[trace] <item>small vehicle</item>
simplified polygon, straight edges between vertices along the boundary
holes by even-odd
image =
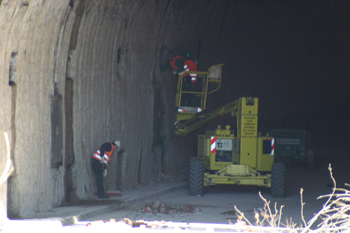
[[[302,163],[307,164],[308,170],[314,170],[315,164],[314,152],[311,148],[311,135],[310,131],[304,130],[277,129],[275,129],[270,131],[270,135],[275,138],[275,161],[286,163],[290,170],[293,163]]]

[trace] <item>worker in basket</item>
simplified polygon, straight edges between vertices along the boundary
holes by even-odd
[[[168,57],[168,63],[164,65],[160,66],[162,71],[167,70],[171,68],[173,69],[173,74],[176,75],[184,71],[197,71],[197,64],[193,61],[191,60],[192,56],[191,52],[187,50],[185,50],[182,55],[183,56],[178,55],[174,56],[172,52],[169,52]],[[183,80],[182,91],[190,91],[194,92],[195,90],[195,85],[197,78],[197,74],[190,74],[186,73],[184,74],[183,75]],[[195,94],[183,93],[181,97],[181,106],[187,106],[196,107],[196,99]]]

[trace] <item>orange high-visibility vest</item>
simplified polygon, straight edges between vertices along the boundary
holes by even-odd
[[[195,63],[191,60],[186,60],[184,64],[184,70],[187,71],[197,71],[197,67],[196,63]],[[191,79],[191,83],[196,83],[197,74],[190,74]],[[184,74],[184,78],[186,76],[188,76],[188,74]]]
[[[177,70],[179,68],[175,65],[175,61],[178,59],[180,59],[184,60],[181,56],[177,55],[176,55],[172,61],[170,61],[170,64],[174,70]]]
[[[101,158],[100,152],[100,148],[96,151],[95,151],[91,157],[99,161],[103,160],[102,161],[103,163],[107,165],[108,165],[110,161],[112,158],[114,147],[112,143],[110,143],[111,145],[112,150],[108,152],[106,150],[105,153]]]

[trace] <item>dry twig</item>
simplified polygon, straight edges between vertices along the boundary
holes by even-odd
[[[254,209],[256,224],[263,227],[265,222],[268,222],[271,227],[279,228],[281,224],[288,227],[281,231],[287,230],[289,232],[299,232],[303,233],[310,232],[350,232],[350,191],[343,188],[336,188],[336,182],[333,176],[331,164],[330,163],[328,168],[334,187],[331,194],[323,195],[320,196],[316,199],[324,198],[328,198],[321,210],[317,213],[306,223],[303,212],[305,203],[303,201],[303,188],[300,189],[301,207],[301,217],[305,228],[295,228],[296,224],[291,219],[286,219],[286,224],[281,223],[281,219],[283,204],[278,211],[276,202],[274,206],[274,213],[272,213],[270,206],[270,201],[267,201],[259,191],[259,196],[265,203],[264,208],[260,213]],[[242,223],[243,219],[251,226],[252,225],[243,214],[235,207],[236,210],[239,215],[239,223]],[[310,229],[318,219],[322,219],[322,223],[318,224],[316,229]],[[350,186],[349,184],[345,184],[346,186]],[[259,220],[261,216],[263,219]]]

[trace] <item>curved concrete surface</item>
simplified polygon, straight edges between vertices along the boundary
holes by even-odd
[[[89,185],[85,160],[104,142],[119,139],[127,150],[113,159],[106,182],[109,189],[133,190],[137,185],[159,180],[166,174],[177,178],[186,175],[188,157],[193,153],[192,146],[196,136],[181,137],[172,135],[176,79],[169,71],[161,72],[159,66],[162,48],[168,48],[176,53],[181,53],[185,49],[191,50],[200,70],[206,71],[212,64],[225,63],[222,89],[213,99],[210,107],[214,109],[244,95],[260,96],[260,119],[266,122],[312,111],[317,112],[332,107],[348,107],[348,60],[346,56],[349,51],[348,15],[349,3],[345,1],[317,5],[312,1],[273,1],[191,0],[187,1],[163,0],[124,1],[116,0],[0,0],[0,132],[9,132],[11,144],[11,157],[15,166],[15,173],[1,189],[1,199],[10,217],[19,218],[42,212],[65,203],[87,199],[86,189]],[[6,155],[5,141],[0,139],[0,155]],[[315,125],[315,129],[324,129],[329,124],[320,121],[321,126]],[[6,162],[4,156],[0,156],[1,172]],[[348,127],[342,120],[340,129]]]

